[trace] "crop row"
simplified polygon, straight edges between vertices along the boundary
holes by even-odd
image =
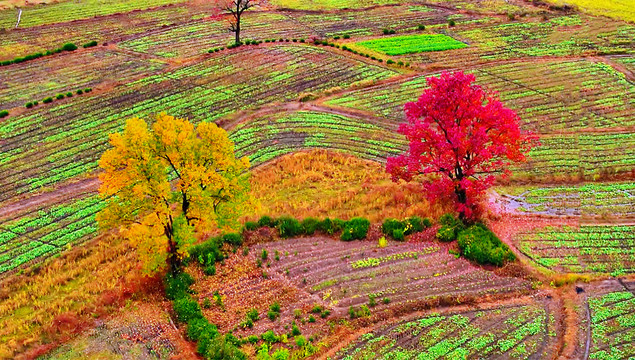
[[[110,81],[125,82],[134,77],[159,71],[165,65],[157,62],[144,61],[130,55],[108,50],[99,50],[43,59],[25,64],[18,70],[4,67],[0,68],[0,102],[7,108],[19,106],[24,106],[25,102],[34,100],[41,101],[44,97],[66,92],[78,88],[92,87],[103,82]]]
[[[614,359],[626,359],[635,357],[635,324],[635,297],[632,292],[626,291],[614,292],[598,296],[594,296],[588,299],[591,321],[592,345],[589,352],[589,359],[613,360]]]
[[[35,6],[29,6],[24,9],[20,23],[20,27],[30,27],[71,21],[81,19],[85,19],[97,16],[101,16],[160,6],[173,3],[183,2],[185,0],[86,0],[79,6],[72,2],[64,2]],[[0,28],[10,28],[14,26],[16,22],[16,13],[13,9],[0,11]]]
[[[433,299],[442,296],[479,296],[487,294],[521,291],[528,288],[529,283],[514,278],[500,277],[476,267],[462,259],[458,259],[448,253],[448,249],[420,243],[390,243],[388,247],[377,248],[375,242],[344,242],[327,239],[307,238],[256,245],[256,252],[266,249],[271,253],[277,250],[281,258],[268,264],[272,270],[285,275],[292,281],[311,293],[319,296],[335,308],[345,312],[350,306],[358,306],[368,302],[370,298],[381,299],[389,299],[384,304],[406,303],[415,300]],[[381,259],[378,264],[367,264],[369,256],[375,259]],[[350,264],[362,264],[362,266],[354,266]]]
[[[431,314],[427,316],[383,326],[363,335],[338,352],[336,359],[350,360],[361,359],[440,359],[491,358],[497,357],[526,359],[531,358],[550,358],[548,347],[555,339],[555,319],[546,306],[539,301],[534,304],[506,306],[492,309],[468,312],[444,314]]]
[[[487,24],[473,24],[460,25],[446,30],[447,35],[470,44],[470,48],[442,52],[410,55],[403,57],[408,61],[414,63],[437,63],[452,67],[459,67],[466,63],[485,63],[495,60],[515,59],[525,57],[560,56],[577,56],[610,53],[632,53],[635,36],[635,26],[617,21],[609,22],[602,18],[579,15],[567,15],[544,20],[539,17],[531,17],[525,20],[504,23],[494,20]]]
[[[467,71],[474,73],[478,82],[490,90],[497,91],[505,104],[516,110],[528,129],[541,134],[555,130],[568,130],[589,127],[635,126],[635,86],[626,80],[625,76],[603,63],[596,63],[584,60],[577,61],[521,62],[483,67]],[[382,116],[397,119],[403,119],[403,103],[410,101],[415,101],[426,86],[425,75],[401,82],[355,91],[330,100],[329,104],[366,110]]]
[[[395,74],[391,70],[348,59],[323,49],[305,46],[279,45],[274,47],[239,49],[220,58],[213,58],[199,64],[179,69],[169,73],[152,76],[128,84],[98,98],[76,98],[64,104],[42,111],[32,109],[21,116],[11,118],[0,126],[0,133],[3,139],[0,149],[12,157],[1,164],[0,183],[6,191],[0,196],[0,200],[64,180],[95,168],[97,159],[106,146],[107,134],[121,130],[127,117],[144,116],[165,110],[177,116],[189,117],[193,121],[211,121],[240,109],[246,109],[272,102],[293,99],[303,92],[316,92],[336,86],[346,86],[361,80],[383,79]],[[27,150],[18,153],[18,148]]]
[[[45,207],[24,216],[15,219],[5,220],[0,223],[0,274],[14,269],[24,264],[50,256],[87,239],[96,232],[97,228],[95,220],[95,213],[103,208],[104,204],[96,195],[78,198],[67,204],[56,204],[49,207]]]
[[[538,264],[556,271],[581,273],[594,272],[619,274],[635,272],[635,232],[633,226],[600,226],[584,225],[578,228],[564,227],[546,227],[519,234],[516,240],[519,250]]]
[[[630,216],[635,215],[635,183],[591,183],[578,186],[569,186],[518,188],[501,189],[497,191],[505,193],[511,190],[512,194],[505,194],[520,205],[519,211],[542,214],[568,214],[588,216],[604,215],[617,216]]]
[[[350,118],[341,115],[311,111],[300,111],[260,117],[240,125],[232,131],[230,137],[236,144],[236,153],[248,156],[253,164],[262,163],[282,154],[309,148],[324,148],[335,149],[364,158],[379,160],[383,159],[390,154],[395,154],[402,150],[405,145],[403,140],[394,133],[376,122],[368,122],[364,119]]]

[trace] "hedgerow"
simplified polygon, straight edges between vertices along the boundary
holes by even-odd
[[[515,260],[515,256],[511,251],[508,246],[501,241],[496,235],[483,224],[475,224],[461,231],[458,236],[458,244],[464,257],[468,259],[473,260],[480,264],[487,264],[501,266],[506,262]]]

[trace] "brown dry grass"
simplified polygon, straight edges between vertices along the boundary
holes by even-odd
[[[431,206],[423,194],[420,186],[414,183],[406,184],[393,183],[381,164],[356,158],[352,156],[321,150],[297,153],[283,157],[272,163],[255,170],[252,179],[252,193],[262,206],[250,218],[255,218],[261,215],[279,216],[285,214],[300,218],[309,217],[327,217],[348,219],[359,216],[367,217],[371,222],[378,222],[390,217],[403,218],[414,215],[436,218],[451,208],[447,206]]]

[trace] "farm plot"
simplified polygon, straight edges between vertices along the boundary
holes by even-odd
[[[554,355],[549,352],[556,339],[555,318],[547,300],[525,304],[503,305],[499,307],[483,310],[442,314],[434,313],[427,316],[382,326],[360,337],[338,352],[336,359],[350,360],[359,359],[448,359],[487,358],[549,359]]]
[[[279,253],[280,261],[269,261],[271,270],[282,273],[294,283],[310,293],[316,295],[341,314],[346,313],[350,306],[357,307],[367,304],[374,298],[379,309],[396,304],[408,304],[412,305],[421,300],[433,300],[442,297],[480,297],[490,294],[497,294],[523,291],[531,288],[530,282],[510,277],[500,277],[472,265],[463,259],[458,259],[449,253],[446,246],[434,243],[392,243],[386,248],[377,248],[376,243],[363,241],[345,242],[322,238],[302,238],[256,245],[252,251],[258,256],[265,248],[270,254]]]
[[[23,216],[11,219],[6,219],[0,222],[0,264],[0,275],[28,263],[46,258],[67,249],[92,237],[97,230],[95,214],[106,205],[95,195],[85,194],[67,203],[56,204],[39,208]]]
[[[101,16],[127,12],[134,10],[140,10],[182,2],[186,0],[88,0],[83,2],[81,7],[72,1],[66,1],[50,4],[24,7],[22,17],[20,23],[20,27],[30,27],[71,21]],[[17,19],[15,10],[0,10],[0,28],[4,28],[8,29],[14,27]]]
[[[152,113],[167,111],[176,116],[188,117],[194,122],[213,121],[238,109],[248,109],[271,102],[295,99],[300,92],[322,90],[337,86],[347,86],[357,81],[371,79],[384,79],[396,73],[391,70],[345,58],[323,49],[307,46],[276,45],[272,47],[251,47],[229,52],[192,66],[145,78],[115,89],[112,93],[93,99],[84,97],[38,112],[34,112],[8,119],[0,128],[0,149],[6,156],[0,162],[0,185],[6,190],[0,197],[1,202],[15,195],[35,190],[94,170],[98,158],[107,146],[107,134],[121,130],[126,118],[134,116],[146,117]]]
[[[615,275],[635,272],[635,232],[633,226],[624,225],[620,226],[598,225],[583,225],[578,228],[566,227],[545,227],[517,234],[515,241],[519,250],[538,264],[558,272],[587,273],[611,273]]]
[[[340,115],[313,111],[300,111],[291,113],[283,113],[261,117],[239,125],[231,132],[230,137],[236,144],[236,152],[242,156],[249,156],[252,165],[260,164],[284,154],[310,148],[325,148],[339,150],[362,158],[374,160],[383,160],[386,156],[400,152],[405,148],[405,141],[391,129],[387,129],[385,125],[375,121],[368,122],[364,119],[351,118]]]
[[[430,25],[445,24],[450,16],[455,17],[457,22],[470,21],[475,17],[455,13],[454,11],[428,7],[421,5],[414,5],[410,6],[398,6],[390,7],[388,12],[386,8],[382,8],[348,11],[339,11],[335,13],[288,13],[294,19],[312,29],[314,33],[322,37],[329,37],[349,35],[354,38],[358,36],[377,35],[381,34],[383,29],[391,29],[399,32],[416,30],[419,25]]]
[[[326,10],[337,9],[360,8],[391,4],[398,4],[402,2],[398,0],[326,0],[312,0],[308,1],[294,0],[272,0],[271,3],[276,6],[283,8],[306,10]]]
[[[593,183],[576,186],[498,188],[498,193],[502,192],[515,206],[517,211],[535,214],[581,215],[585,217],[603,216],[618,217],[630,217],[635,215],[635,183]]]
[[[632,359],[635,355],[635,347],[632,346],[635,342],[635,295],[630,291],[616,291],[603,294],[590,296],[588,299],[588,307],[590,312],[591,322],[591,331],[592,337],[589,352],[589,359]]]
[[[173,27],[122,42],[120,46],[137,51],[149,53],[165,57],[188,56],[193,56],[205,53],[208,49],[225,46],[233,41],[232,34],[228,32],[226,22],[221,20],[216,21],[200,20],[191,22],[183,26]],[[283,14],[262,12],[258,13],[248,14],[241,23],[242,29],[241,34],[243,39],[276,39],[307,38],[312,34],[311,30]]]
[[[467,47],[467,45],[448,36],[441,34],[421,34],[417,35],[408,35],[368,40],[355,43],[355,45],[359,46],[385,54],[390,55],[401,55],[424,52],[435,51],[442,51]]]
[[[26,102],[38,101],[40,104],[45,97],[54,97],[59,93],[65,94],[69,92],[76,96],[76,90],[94,86],[104,82],[124,82],[159,71],[166,65],[154,60],[145,61],[134,56],[110,50],[97,49],[74,54],[64,54],[64,56],[57,56],[0,68],[0,102],[6,108],[24,106]]]
[[[487,24],[459,24],[454,28],[445,30],[445,34],[470,45],[470,48],[443,52],[409,55],[399,59],[413,63],[435,63],[450,67],[462,67],[466,62],[477,63],[486,63],[493,60],[515,59],[525,57],[562,56],[571,56],[624,53],[633,53],[635,38],[635,25],[617,21],[609,22],[602,18],[579,15],[554,17],[546,21],[534,16],[528,20],[502,23],[491,21]]]
[[[2,42],[0,46],[0,60],[7,60],[15,57],[48,50],[59,47],[64,43],[72,42],[79,46],[93,40],[102,43],[109,43],[117,41],[150,31],[154,31],[165,26],[172,26],[176,23],[183,24],[197,18],[201,18],[209,13],[209,9],[199,6],[174,6],[152,9],[141,12],[135,12],[75,21],[71,27],[64,23],[54,24],[43,26],[13,29],[4,33]]]
[[[625,76],[603,63],[597,63],[584,60],[576,61],[518,62],[502,65],[488,66],[470,70],[481,84],[491,90],[497,91],[506,105],[517,111],[524,123],[524,128],[540,133],[544,133],[556,130],[571,130],[589,127],[622,127],[635,125],[635,86],[626,80]],[[425,75],[405,81],[354,91],[328,100],[327,104],[372,112],[380,116],[399,120],[403,119],[403,104],[417,99],[426,86]]]

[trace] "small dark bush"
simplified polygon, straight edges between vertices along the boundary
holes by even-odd
[[[262,260],[266,260],[268,257],[268,251],[265,249],[263,249],[261,254],[261,258]]]
[[[390,30],[385,28],[383,30],[383,34],[386,35],[388,35],[390,32]]]
[[[0,118],[3,118],[9,115],[9,112],[7,110],[3,110],[1,111],[0,112]]]
[[[46,103],[50,103],[54,100],[53,99],[52,97],[48,97],[42,100],[44,101],[41,102]]]
[[[63,45],[61,49],[64,51],[73,51],[77,49],[77,46],[75,44],[71,43],[67,43]]]
[[[184,296],[177,299],[173,302],[174,311],[178,320],[182,322],[188,322],[194,319],[203,317],[199,304],[189,296]]]
[[[344,36],[343,34],[343,39],[350,39],[350,35],[346,34]]]
[[[27,102],[25,105],[26,108],[31,108],[33,107],[33,103],[31,102]]]
[[[432,220],[429,218],[424,218],[422,222],[425,228],[428,228],[432,226]]]
[[[79,95],[83,94],[83,90],[81,89],[79,89],[75,92]]]
[[[33,101],[33,106],[37,106],[39,104],[38,101]]]
[[[451,19],[451,20],[448,21],[448,26],[450,27],[454,27],[456,25],[455,21]]]
[[[223,242],[234,246],[241,246],[243,242],[242,236],[240,234],[236,233],[229,233],[224,235],[223,236]]]
[[[311,323],[315,323],[316,321],[315,317],[312,315],[310,315],[308,319],[308,322]]]
[[[252,309],[248,311],[246,315],[247,319],[252,321],[256,321],[259,319],[259,315],[257,310],[256,309]]]
[[[334,36],[333,39],[335,40],[339,40],[340,38],[340,36]]]
[[[398,61],[397,64],[399,66],[403,66],[404,65],[403,61]]]
[[[244,228],[245,230],[252,231],[259,229],[257,228],[259,227],[257,222],[256,222],[249,221],[245,223]]]
[[[247,337],[247,341],[252,344],[256,344],[259,340],[259,337],[255,335],[251,335]]]
[[[342,48],[340,49],[347,51],[351,50],[346,46],[342,46]]]
[[[207,319],[203,318],[195,318],[188,322],[187,331],[187,335],[189,339],[193,341],[197,341],[204,334],[212,338],[216,337],[218,335],[218,331],[215,325],[211,324]]]
[[[452,241],[456,239],[460,231],[464,229],[464,224],[460,220],[456,218],[451,214],[445,214],[439,218],[439,222],[442,226],[437,233],[437,238],[441,241],[448,242]]]
[[[402,229],[394,229],[392,233],[393,240],[394,239],[398,241],[405,241],[404,232]]]
[[[275,223],[271,217],[264,215],[266,216],[262,216],[258,221],[258,225],[261,227],[274,227],[275,225]]]
[[[425,25],[420,24],[419,26],[418,24],[418,30],[425,30]]]
[[[475,224],[459,233],[458,238],[458,244],[464,257],[468,259],[473,260],[480,264],[488,264],[502,266],[506,262],[515,260],[515,256],[506,244],[502,243],[498,237],[485,226],[481,224]]]
[[[278,302],[275,302],[270,306],[270,310],[274,311],[279,313],[281,311],[281,307],[279,303]]]
[[[291,332],[292,336],[297,336],[301,334],[301,332],[298,326],[294,323],[292,327],[292,331]]]
[[[361,218],[354,218],[346,223],[342,231],[341,240],[346,241],[356,240],[360,240],[365,238],[368,232],[370,225],[369,219]]]
[[[341,219],[337,219],[337,218],[333,220],[333,228],[334,232],[338,232],[343,230],[347,222]]]
[[[279,315],[280,314],[274,311],[270,310],[269,310],[267,314],[268,318],[272,321],[274,321]]]
[[[83,48],[87,48],[97,46],[98,44],[98,42],[96,41],[91,41],[83,45]]]
[[[66,97],[72,97],[73,95],[73,93],[72,92],[68,92],[64,95],[66,95]]]
[[[84,91],[86,93],[88,93],[92,91],[92,89],[90,88],[85,88]]]
[[[272,330],[268,330],[268,331],[262,334],[261,338],[266,342],[271,343],[275,343],[279,341],[279,339]]]
[[[423,223],[423,219],[417,216],[414,216],[407,219],[407,221],[410,226],[405,232],[405,235],[411,235],[409,234],[420,232],[424,230],[426,226]]]
[[[301,225],[304,230],[304,233],[308,235],[313,235],[318,228],[319,224],[320,226],[320,222],[318,219],[314,218],[307,218],[302,221]]]
[[[211,276],[216,274],[216,268],[214,264],[209,264],[205,266],[203,271],[205,275]]]
[[[333,221],[329,218],[325,218],[324,220],[320,221],[317,227],[318,230],[326,234],[331,235],[334,233],[334,225]]]
[[[330,314],[331,313],[330,310],[325,310],[321,312],[320,317],[324,319],[325,318],[327,318]]]
[[[391,218],[384,220],[384,221],[382,225],[382,233],[386,235],[392,236],[394,230],[397,229],[401,229],[401,230],[405,229],[405,224],[401,221],[400,221],[396,219]]]
[[[306,42],[305,41],[305,39],[301,38],[299,41],[302,43]]]
[[[170,274],[167,275],[164,281],[165,292],[167,299],[173,300],[187,295],[189,287],[194,283],[194,279],[188,274],[183,272],[173,276]]]
[[[279,234],[283,238],[287,238],[297,236],[303,234],[303,230],[302,226],[298,220],[294,218],[288,217],[282,217],[278,219],[278,223],[277,227]]]
[[[190,259],[194,259],[196,261],[200,264],[204,266],[215,263],[217,261],[221,261],[224,257],[221,252],[220,248],[222,244],[222,239],[219,237],[210,238],[210,239],[203,243],[193,246],[189,249]]]
[[[65,96],[66,95],[59,93],[61,94],[57,94],[56,97],[56,99],[60,100],[64,98]]]
[[[389,64],[395,64],[395,61],[391,59],[388,59],[386,63]]]

